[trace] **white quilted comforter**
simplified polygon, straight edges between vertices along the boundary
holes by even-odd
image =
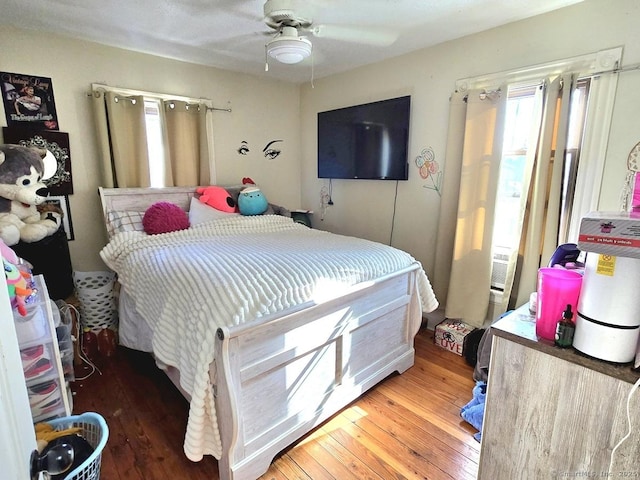
[[[339,295],[348,286],[379,277],[410,265],[417,261],[407,253],[382,244],[307,228],[286,217],[271,215],[250,217],[236,216],[193,226],[187,230],[152,236],[139,232],[127,232],[116,234],[100,253],[106,264],[117,273],[120,282],[134,301],[136,309],[149,324],[153,332],[152,344],[158,360],[179,369],[182,388],[192,396],[184,446],[185,453],[192,461],[199,461],[205,453],[220,458],[221,446],[208,370],[214,356],[214,337],[218,326],[238,324],[318,298],[321,291],[323,298]],[[432,311],[439,306],[426,275],[422,269],[417,282],[424,312]]]

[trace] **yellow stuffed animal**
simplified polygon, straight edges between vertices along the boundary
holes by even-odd
[[[57,431],[49,424],[45,422],[41,422],[34,425],[38,452],[42,452],[49,442],[57,438],[67,435],[76,434],[81,431],[81,427],[73,427]]]

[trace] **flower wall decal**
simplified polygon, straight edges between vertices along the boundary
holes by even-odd
[[[424,188],[435,190],[441,196],[442,176],[442,172],[438,163],[435,159],[435,153],[431,147],[427,147],[422,150],[420,154],[416,157],[415,162],[421,177],[426,180],[430,180],[430,183],[423,185]]]

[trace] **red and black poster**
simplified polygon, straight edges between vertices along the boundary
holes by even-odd
[[[24,125],[31,127],[35,130],[59,130],[58,122],[51,78],[6,72],[0,72],[2,94],[6,118],[8,126]]]

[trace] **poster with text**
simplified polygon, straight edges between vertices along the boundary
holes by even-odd
[[[59,130],[52,83],[50,78],[24,74],[5,72],[0,72],[1,86],[6,119],[9,126],[20,125],[28,125],[35,129]]]
[[[52,177],[42,180],[49,190],[50,195],[56,195],[56,196],[73,194],[73,186],[71,170],[71,157],[69,145],[69,136],[66,132],[43,130],[35,131],[30,128],[22,126],[16,127],[3,127],[3,142],[6,144],[13,144],[32,147],[48,150],[56,159],[56,170]]]

